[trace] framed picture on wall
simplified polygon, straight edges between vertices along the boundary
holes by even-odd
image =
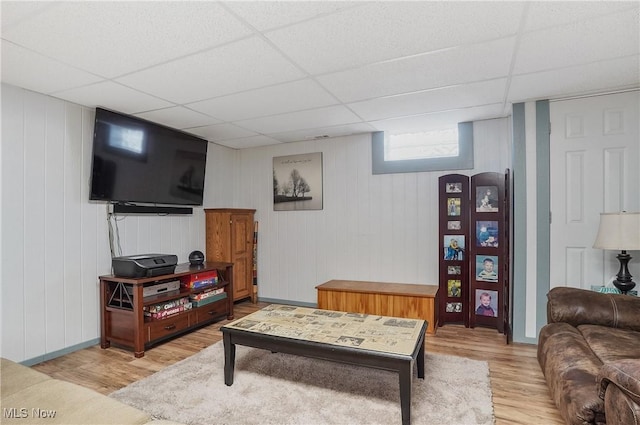
[[[323,210],[323,179],[322,152],[313,153],[284,156],[273,158],[273,197],[274,211]]]

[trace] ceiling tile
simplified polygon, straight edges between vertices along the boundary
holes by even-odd
[[[636,2],[612,1],[582,1],[578,3],[574,1],[539,1],[537,2],[527,2],[527,17],[525,23],[524,30],[527,31],[537,30],[562,25],[573,24],[577,22],[604,15],[614,13],[621,10],[636,11],[640,10],[640,3]]]
[[[140,113],[135,115],[141,118],[163,124],[173,128],[182,129],[210,125],[215,124],[219,124],[221,121],[201,113],[182,107],[178,106]]]
[[[502,117],[506,116],[503,112],[501,103],[488,105],[480,107],[474,107],[444,112],[439,112],[385,120],[371,121],[370,124],[377,130],[392,133],[406,133],[444,129],[454,127],[459,123],[463,122]]]
[[[40,53],[56,57],[64,62],[97,74],[110,78],[221,44],[250,34],[251,30],[236,19],[232,14],[215,2],[63,2],[56,7],[48,8],[24,20],[20,24],[2,31],[2,37]]]
[[[60,6],[61,3],[57,2],[41,1],[2,1],[0,4],[1,13],[0,14],[2,31],[4,32],[13,26],[19,24],[26,19],[43,12],[47,9]]]
[[[301,78],[305,76],[299,69],[277,52],[267,43],[257,36],[246,39],[158,66],[117,79],[121,83],[134,87],[180,104],[188,103],[292,80]]]
[[[278,144],[282,143],[274,138],[267,137],[269,136],[260,135],[251,137],[223,140],[215,143],[232,148],[236,149],[240,149],[263,146]]]
[[[465,46],[378,63],[346,71],[329,74],[317,77],[318,81],[343,102],[350,102],[384,96],[434,88],[507,76],[511,64],[515,40],[515,36],[481,44]]]
[[[361,102],[351,103],[348,106],[366,121],[380,120],[395,117],[468,107],[485,104],[490,104],[503,101],[505,94],[507,78],[493,80],[477,83],[466,84],[396,96],[385,97]]]
[[[79,70],[23,48],[2,39],[1,50],[1,67],[2,81],[9,84],[46,94],[98,82],[101,78],[86,72]],[[46,77],[42,73],[46,69]]]
[[[237,124],[245,128],[251,129],[259,133],[270,134],[305,129],[309,129],[353,123],[362,121],[361,119],[344,106],[331,106],[327,107],[272,116],[238,121]]]
[[[600,92],[604,86],[610,90],[640,87],[640,55],[631,57],[566,68],[518,76],[514,76],[511,81],[508,100],[513,103],[530,100],[562,97]]]
[[[275,134],[270,134],[270,136],[282,142],[292,142],[314,140],[357,134],[369,133],[377,130],[367,123],[355,123],[353,124],[343,125],[328,127],[324,127],[320,129],[308,129],[290,132],[279,133]]]
[[[226,121],[233,121],[283,113],[326,106],[338,103],[335,98],[314,81],[310,79],[306,79],[248,91],[189,104],[188,107]]]
[[[353,9],[349,9],[267,33],[267,37],[286,54],[312,74],[332,72],[384,60],[466,44],[506,37],[516,33],[522,14],[523,4],[514,2],[375,2]]]
[[[148,95],[110,81],[106,81],[74,89],[57,92],[53,96],[75,103],[91,107],[101,106],[110,109],[130,114],[150,110],[168,107],[173,105],[165,101]]]
[[[365,3],[338,1],[300,1],[296,2],[292,1],[232,1],[225,3],[225,5],[258,30],[263,31],[287,25],[306,20],[321,15],[325,15],[346,8],[355,7]]]
[[[640,50],[640,25],[637,14],[631,14],[624,12],[566,26],[528,33],[522,36],[514,67],[513,74],[520,74],[587,63],[599,60],[638,54]]]
[[[229,123],[220,124],[200,127],[189,128],[184,130],[202,137],[212,142],[217,142],[225,140],[250,137],[259,135],[257,133],[244,129]]]

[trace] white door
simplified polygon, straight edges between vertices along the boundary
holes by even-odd
[[[606,284],[618,270],[617,252],[592,248],[597,232],[600,212],[640,211],[640,90],[622,93],[550,102],[551,131],[550,140],[550,200],[552,216],[550,242],[550,287],[567,286],[588,289],[593,285]],[[635,282],[640,282],[640,252],[629,252],[633,258],[629,266]]]

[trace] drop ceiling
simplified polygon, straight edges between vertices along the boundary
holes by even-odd
[[[435,2],[353,2],[305,1],[296,2],[194,1],[168,2],[23,2],[1,1],[2,44],[2,82],[89,107],[102,106],[194,133],[215,143],[237,149],[376,131],[411,132],[443,128],[460,122],[510,116],[512,103],[541,99],[553,99],[638,88],[640,84],[640,2]]]

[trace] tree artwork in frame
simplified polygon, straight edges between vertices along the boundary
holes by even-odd
[[[323,210],[323,175],[322,152],[313,153],[284,156],[273,158],[273,193],[274,211]]]

